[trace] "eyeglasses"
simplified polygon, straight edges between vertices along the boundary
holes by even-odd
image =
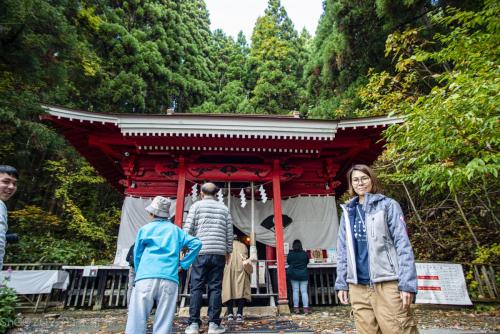
[[[370,182],[370,178],[366,176],[360,178],[356,178],[352,179],[352,183],[355,184],[361,184],[361,183],[363,184],[368,182],[369,180]]]

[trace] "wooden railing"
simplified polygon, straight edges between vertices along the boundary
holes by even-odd
[[[5,264],[3,269],[22,270],[67,270],[70,275],[70,281],[67,291],[56,290],[49,294],[23,295],[21,300],[23,308],[39,309],[53,306],[79,308],[92,308],[97,310],[104,308],[122,308],[127,306],[128,272],[128,267],[100,266],[96,277],[83,277],[84,266],[63,266],[59,264],[24,264]],[[474,301],[499,301],[498,289],[499,275],[499,265],[462,263],[470,295]],[[338,304],[335,288],[336,270],[335,265],[312,265],[309,271],[309,298],[311,306],[332,305]],[[264,275],[265,280],[259,284],[257,288],[252,288],[252,297],[256,300],[268,300],[267,305],[275,306],[277,283],[275,265],[270,265],[266,262]],[[184,275],[181,279],[179,298],[180,306],[185,306],[189,299],[189,275]],[[290,282],[288,282],[288,297],[291,302],[292,294]],[[477,282],[471,285],[472,281]]]
[[[500,271],[499,273],[500,264],[490,264],[462,263],[468,287],[469,293],[474,301],[499,301],[500,298],[498,285],[500,281]],[[472,283],[474,281],[474,286]]]
[[[337,295],[335,291],[336,269],[336,265],[332,263],[324,263],[320,264],[308,264],[309,278],[308,288],[309,304],[312,306],[319,306],[334,305],[338,304]],[[276,270],[275,272],[276,265],[270,266],[271,270],[272,283],[275,290],[277,289],[277,283]],[[291,282],[287,279],[287,292],[289,303],[292,306],[292,291]]]
[[[265,264],[263,267],[255,266],[256,271],[255,274],[257,278],[255,286],[251,288],[251,293],[252,301],[258,300],[264,303],[268,306],[275,306],[276,304],[277,293],[275,293],[276,289],[274,289],[270,272],[267,261],[259,261]],[[188,272],[181,276],[180,282],[181,282],[179,290],[179,303],[180,307],[185,307],[189,301],[190,293],[189,280],[190,282],[190,269]],[[207,293],[204,293],[202,298],[207,299]],[[262,274],[263,280],[259,280],[260,274]],[[259,274],[259,270],[263,270],[264,272]]]
[[[127,305],[128,275],[129,271],[128,267],[100,266],[96,277],[86,277],[83,275],[84,267],[78,266],[66,266],[62,268],[70,273],[70,283],[64,305],[65,307],[86,308],[91,308],[95,310],[99,310],[103,308],[119,308],[128,306]]]

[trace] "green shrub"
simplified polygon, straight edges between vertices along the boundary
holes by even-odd
[[[8,329],[14,327],[18,323],[18,319],[16,315],[15,309],[18,301],[17,296],[14,290],[10,288],[3,284],[1,284],[0,287],[0,333],[6,333]]]

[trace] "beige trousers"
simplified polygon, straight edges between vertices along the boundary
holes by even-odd
[[[349,284],[349,295],[355,320],[356,327],[358,334],[419,334],[414,317],[410,309],[402,310],[402,302],[396,281],[377,283],[372,287],[364,285]]]

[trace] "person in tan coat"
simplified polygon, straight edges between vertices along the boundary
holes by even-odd
[[[223,279],[222,298],[222,303],[227,305],[227,318],[229,322],[234,320],[233,306],[238,306],[236,318],[237,321],[243,321],[243,309],[246,301],[251,301],[250,274],[252,273],[253,269],[250,259],[248,259],[248,253],[247,246],[238,240],[236,234],[233,243],[233,251],[229,263],[225,266]]]

